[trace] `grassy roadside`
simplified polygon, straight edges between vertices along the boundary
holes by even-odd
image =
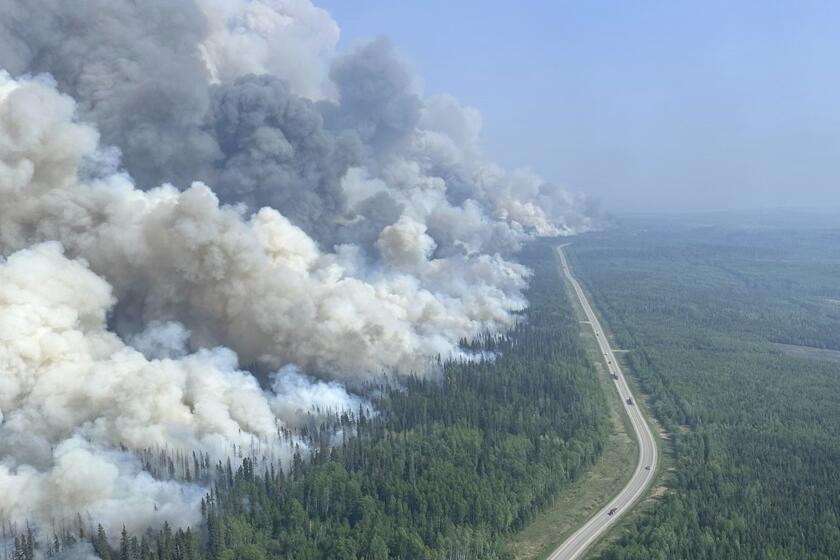
[[[610,404],[610,414],[614,429],[599,460],[586,475],[574,483],[548,508],[509,540],[509,549],[516,560],[534,560],[543,559],[624,486],[630,478],[638,456],[638,444],[632,435],[632,429],[623,411],[619,396],[605,367],[595,338],[575,295],[562,273],[567,295],[573,303],[590,360],[595,365],[598,378]]]

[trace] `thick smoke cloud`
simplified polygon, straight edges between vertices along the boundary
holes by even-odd
[[[161,0],[138,2],[102,0],[67,2],[61,0],[1,0],[0,5],[0,67],[15,75],[26,73],[51,73],[63,91],[78,100],[81,117],[96,123],[106,143],[121,148],[126,166],[142,186],[151,187],[167,181],[186,186],[195,179],[212,179],[214,168],[223,164],[231,154],[221,154],[212,127],[210,84],[223,79],[228,83],[250,73],[279,73],[297,92],[317,96],[319,77],[311,68],[321,66],[338,39],[338,28],[329,15],[305,1],[202,0],[197,2]]]
[[[124,166],[145,190],[168,181],[183,189],[198,179],[212,186],[223,203],[243,203],[251,211],[270,205],[329,246],[351,239],[367,249],[375,240],[364,221],[381,222],[375,214],[381,204],[400,205],[382,196],[361,206],[347,206],[341,183],[351,166],[360,167],[370,178],[386,180],[389,189],[424,205],[426,215],[440,226],[431,230],[442,252],[457,242],[480,251],[508,250],[523,239],[523,233],[570,233],[591,227],[592,209],[585,200],[547,184],[534,175],[510,175],[481,158],[477,145],[481,117],[445,95],[423,98],[409,69],[396,57],[390,43],[382,38],[329,62],[339,31],[329,15],[304,0],[158,1],[140,3],[87,0],[80,2],[1,0],[0,5],[0,66],[14,74],[47,72],[54,76],[60,90],[78,99],[81,119],[96,122],[106,145],[116,145],[122,152]],[[456,239],[446,225],[457,217],[472,225]],[[418,200],[430,188],[445,195],[445,200]]]
[[[284,81],[276,77],[249,75],[229,84],[213,87],[213,132],[223,156],[217,160],[218,173],[211,179],[216,190],[224,194],[224,201],[244,203],[250,209],[267,206],[280,209],[298,225],[310,231],[318,231],[325,218],[333,218],[345,212],[345,201],[340,182],[352,164],[358,163],[361,147],[357,137],[350,133],[333,134],[323,128],[323,118],[313,102],[293,95]]]
[[[148,191],[136,190],[125,175],[112,175],[87,182],[77,181],[76,168],[96,148],[96,131],[72,121],[73,101],[42,84],[0,78],[0,151],[0,243],[8,249],[21,249],[38,240],[60,240],[72,256],[82,256],[114,285],[120,301],[143,298],[143,320],[178,320],[192,332],[197,348],[221,344],[235,349],[245,363],[263,362],[272,367],[292,362],[331,375],[370,373],[393,369],[422,370],[430,356],[455,354],[458,339],[511,325],[514,312],[523,308],[524,268],[495,256],[481,255],[444,260],[426,260],[430,239],[418,233],[424,227],[405,219],[382,230],[378,243],[388,267],[367,271],[356,247],[344,245],[337,253],[323,253],[307,234],[273,209],[265,208],[246,219],[234,208],[222,207],[211,190],[199,182],[182,192],[166,186]]]
[[[413,87],[412,78],[407,69],[396,59],[390,42],[381,38],[359,48],[352,53],[337,58],[331,67],[330,76],[338,91],[337,103],[333,105],[327,104],[326,111],[336,128],[348,128],[356,130],[369,150],[371,156],[389,155],[404,149],[419,121],[422,102]]]
[[[146,449],[197,450],[222,458],[234,447],[257,446],[265,453],[288,454],[294,442],[277,439],[278,429],[302,425],[307,417],[366,406],[342,384],[385,372],[434,374],[438,356],[459,357],[458,341],[510,328],[524,308],[528,271],[510,258],[520,244],[536,235],[572,234],[592,227],[595,211],[590,200],[552,186],[531,172],[507,172],[485,158],[479,148],[481,115],[446,95],[425,96],[389,41],[380,39],[335,57],[338,27],[328,14],[305,0],[186,0],[120,1],[0,0],[0,69],[0,134],[0,258],[0,368],[0,518],[45,520],[86,511],[107,525],[129,524],[132,531],[159,522],[195,523],[202,485],[152,476],[137,455]],[[245,368],[268,374],[270,388],[262,387]]]
[[[324,93],[326,70],[340,36],[338,25],[326,11],[315,6],[308,0],[198,0],[197,4],[206,17],[209,33],[201,40],[200,51],[214,82],[230,82],[249,74],[264,74],[283,77],[294,93],[312,99],[320,99]]]
[[[233,445],[249,448],[256,442],[277,442],[277,427],[270,400],[250,374],[238,370],[234,353],[224,349],[205,350],[174,360],[149,360],[106,329],[106,316],[114,301],[111,287],[82,263],[65,258],[58,243],[47,243],[14,253],[0,268],[0,477],[0,518],[17,522],[71,519],[84,511],[117,531],[121,519],[134,531],[171,518],[190,524],[198,521],[196,506],[205,491],[196,485],[155,479],[143,469],[139,458],[119,448],[202,450],[219,459],[229,453]]]

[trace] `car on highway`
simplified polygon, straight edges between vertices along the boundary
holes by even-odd
[[[610,516],[614,515],[617,511],[618,508],[616,508],[614,507],[608,511],[608,515]]]
[[[627,404],[629,405],[633,405],[634,403],[633,399],[632,398],[628,398],[626,401]]]

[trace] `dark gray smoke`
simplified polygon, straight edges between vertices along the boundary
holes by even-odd
[[[277,77],[248,75],[233,83],[216,86],[212,90],[213,103],[209,117],[213,133],[221,149],[222,157],[215,162],[216,176],[207,178],[225,202],[242,202],[251,210],[267,206],[279,209],[295,223],[319,237],[318,233],[324,224],[332,223],[346,211],[346,200],[340,183],[351,165],[359,164],[361,147],[358,136],[349,131],[330,132],[324,129],[322,116],[312,101],[291,94],[285,82]]]
[[[379,38],[349,54],[339,57],[331,65],[330,76],[338,91],[337,103],[325,103],[324,108],[333,129],[355,129],[368,148],[368,156],[375,158],[396,154],[405,149],[418,125],[422,108],[422,101],[413,87],[412,77],[405,66],[397,60],[391,43],[383,38]]]

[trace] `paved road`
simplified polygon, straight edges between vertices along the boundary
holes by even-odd
[[[558,250],[565,276],[572,285],[598,341],[601,353],[611,374],[617,377],[614,382],[632,424],[640,449],[639,460],[632,477],[624,488],[608,503],[553,552],[549,556],[547,560],[571,560],[581,558],[586,549],[607,532],[632,506],[643,494],[652,481],[657,467],[657,447],[651,430],[636,404],[629,404],[628,399],[635,403],[635,398],[632,394],[603,330],[579,283],[572,274],[561,246]]]

